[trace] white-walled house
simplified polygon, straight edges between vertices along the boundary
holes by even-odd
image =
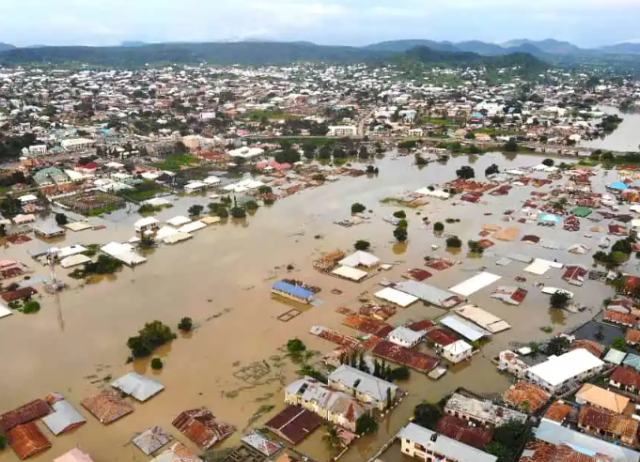
[[[337,390],[343,391],[353,396],[361,402],[375,406],[380,410],[384,410],[387,404],[387,397],[389,394],[392,401],[395,397],[399,387],[358,369],[346,365],[342,365],[329,374],[328,381],[330,387]]]
[[[581,383],[602,371],[605,367],[605,363],[584,348],[579,348],[559,356],[551,356],[544,362],[528,368],[525,374],[525,378],[529,381],[552,393],[556,393],[561,391],[565,388]]]

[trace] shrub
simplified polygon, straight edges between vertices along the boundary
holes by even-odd
[[[168,326],[159,321],[153,321],[153,322],[145,324],[144,328],[139,331],[137,336],[129,338],[126,345],[129,347],[134,358],[139,358],[151,355],[155,349],[173,340],[177,337]]]
[[[393,234],[397,241],[400,242],[405,242],[408,237],[407,228],[398,227],[394,230]]]
[[[554,160],[549,158],[548,158],[544,160],[543,159],[542,164],[548,167],[550,167],[554,166]]]
[[[353,203],[351,207],[351,213],[354,214],[361,213],[365,211],[366,209],[367,208],[363,205],[359,203]]]
[[[203,210],[204,210],[204,207],[200,205],[192,205],[188,210],[189,215],[192,216],[199,216],[201,215]]]
[[[193,323],[192,319],[188,317],[183,317],[185,318],[182,318],[178,325],[178,329],[185,332],[189,332],[192,331],[193,327]]]
[[[244,208],[239,207],[235,207],[231,208],[230,213],[233,218],[245,218],[246,216],[246,212]]]
[[[562,309],[566,307],[570,299],[569,293],[559,290],[551,295],[550,300],[550,307],[558,309]]]
[[[359,251],[367,251],[370,247],[371,246],[370,242],[369,242],[365,240],[359,240],[354,244],[354,248]]]
[[[441,222],[436,222],[433,228],[435,232],[443,232],[445,228],[444,224]]]
[[[406,219],[406,213],[404,210],[401,210],[394,212],[393,216],[396,218],[401,219]]]
[[[457,248],[458,249],[462,247],[462,241],[456,236],[452,236],[448,238],[447,237],[446,243],[447,247],[453,248]]]
[[[151,362],[151,368],[154,370],[159,370],[163,369],[163,365],[164,367],[162,360],[159,358],[153,358],[153,360]]]
[[[408,227],[408,221],[404,219],[398,222],[397,227],[405,229],[409,228]]]
[[[61,226],[68,224],[68,219],[66,215],[62,213],[57,213],[55,216],[55,220],[58,225]]]
[[[35,301],[32,300],[25,303],[23,309],[22,307],[22,312],[26,314],[30,314],[39,312],[41,307],[40,306],[39,302]]]

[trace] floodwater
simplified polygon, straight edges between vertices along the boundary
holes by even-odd
[[[245,427],[261,425],[283,407],[283,387],[296,377],[295,368],[281,350],[288,339],[297,336],[318,353],[328,353],[335,346],[308,333],[312,325],[324,325],[352,335],[358,334],[341,324],[343,317],[334,310],[342,305],[357,310],[360,294],[377,292],[381,278],[397,279],[409,268],[422,266],[425,255],[463,259],[464,264],[436,274],[427,282],[446,289],[474,275],[480,266],[504,277],[496,284],[515,285],[514,276],[526,275],[529,295],[520,307],[509,306],[490,298],[491,287],[470,296],[468,300],[507,320],[514,328],[495,337],[471,363],[435,382],[414,372],[409,382],[401,384],[410,394],[380,426],[380,435],[362,439],[342,459],[348,462],[363,461],[405,424],[417,402],[438,400],[460,385],[481,394],[501,393],[511,381],[498,373],[488,359],[515,342],[540,341],[550,336],[539,329],[551,325],[557,333],[587,321],[611,293],[603,284],[589,281],[580,289],[561,281],[562,271],[552,270],[541,278],[521,272],[526,265],[514,261],[508,268],[495,265],[496,257],[517,253],[570,263],[591,264],[591,255],[579,256],[520,243],[521,236],[532,233],[566,246],[580,241],[595,249],[597,241],[582,236],[591,223],[583,220],[583,232],[577,233],[501,221],[504,209],[518,209],[534,187],[514,188],[507,197],[484,196],[485,204],[455,205],[435,199],[420,210],[407,209],[409,243],[395,246],[392,226],[381,220],[399,208],[379,203],[383,198],[453,179],[456,169],[469,162],[465,156],[418,170],[409,158],[379,160],[379,177],[341,178],[338,182],[302,192],[262,209],[239,224],[233,221],[196,232],[195,238],[182,244],[157,249],[144,265],[118,273],[116,277],[83,287],[73,280],[73,288],[54,297],[44,296],[41,312],[34,316],[18,314],[0,320],[0,408],[2,412],[54,391],[64,394],[75,405],[110,380],[132,370],[151,374],[148,360],[127,365],[126,340],[147,322],[158,319],[173,327],[186,315],[194,320],[196,331],[159,351],[165,367],[157,376],[167,389],[147,403],[135,405],[135,413],[109,426],[103,426],[82,410],[89,423],[68,436],[50,437],[54,447],[34,460],[51,460],[78,445],[99,461],[140,461],[141,452],[128,443],[134,434],[158,424],[186,443],[170,423],[183,410],[206,405],[219,419],[236,425],[239,431],[223,445],[236,444]],[[370,240],[373,252],[386,262],[397,265],[358,285],[313,271],[311,261],[322,252],[350,248],[357,239]],[[293,307],[269,295],[270,284],[281,277],[293,277],[322,288],[322,306],[310,308],[287,323],[276,318]],[[443,248],[446,234],[457,234],[462,240],[477,239],[483,223],[519,227],[521,232],[514,242],[498,242],[480,259],[467,260],[465,251],[453,257]],[[532,285],[535,281],[574,291],[577,299],[595,311],[569,315],[558,325],[548,309],[548,298]],[[108,225],[108,230],[68,233],[64,243],[104,243],[132,238],[134,214],[120,213],[121,220],[94,220]],[[501,169],[538,165],[540,157],[487,154],[476,159],[473,165],[480,179],[488,165],[496,162]],[[44,244],[35,240],[29,243],[0,249],[1,257],[21,260],[33,266],[39,276],[48,271],[31,260],[28,253]],[[388,321],[397,325],[412,320],[441,317],[446,312],[416,304]],[[347,229],[332,223],[348,217],[353,202],[361,202],[371,211],[369,222]],[[328,460],[319,429],[298,449],[319,460]],[[421,220],[426,216],[433,222],[457,217],[461,222],[445,225],[444,237],[437,237]],[[185,212],[192,200],[206,205],[206,199],[198,196],[156,216],[165,219]],[[596,190],[617,179],[614,171],[593,180]],[[12,451],[5,451],[0,462],[18,461]],[[274,404],[275,410],[260,417],[260,409]],[[336,287],[342,295],[330,293]],[[432,243],[441,247],[432,252]]]
[[[637,152],[640,148],[640,132],[638,128],[640,125],[640,114],[636,113],[623,113],[614,107],[609,106],[605,106],[598,108],[609,115],[617,115],[623,119],[623,121],[614,132],[604,137],[580,143],[582,146],[605,150],[628,152]]]

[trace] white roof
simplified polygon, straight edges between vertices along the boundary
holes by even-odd
[[[195,221],[185,225],[178,229],[182,233],[191,233],[197,231],[206,227],[206,226],[203,222],[199,221]]]
[[[208,185],[219,184],[221,181],[221,179],[215,176],[209,176],[203,180],[204,183]]]
[[[141,229],[141,228],[153,225],[158,225],[160,222],[156,218],[152,217],[147,217],[139,220],[134,223],[134,227],[137,229]]]
[[[189,223],[192,221],[190,218],[183,216],[177,216],[169,220],[167,220],[167,224],[168,224],[175,227],[179,227]]]
[[[164,385],[153,379],[139,374],[135,372],[131,372],[111,383],[111,386],[133,397],[140,402],[144,402],[164,390]]]
[[[57,252],[58,258],[62,259],[71,256],[75,255],[80,254],[89,250],[81,245],[72,245],[62,248],[58,249]]]
[[[173,227],[169,226],[164,226],[158,230],[156,234],[156,238],[160,240],[164,240],[164,239],[177,233],[178,233],[178,230]]]
[[[402,307],[406,307],[414,303],[420,299],[416,297],[389,287],[387,287],[376,293],[375,292],[375,297],[379,298],[383,300],[388,301]]]
[[[38,200],[37,196],[36,196],[32,194],[27,194],[29,195],[25,195],[18,198],[22,202],[29,202],[36,201]]]
[[[415,192],[419,194],[442,199],[449,199],[451,194],[442,190],[436,190],[432,191],[427,188],[422,188],[415,191]]]
[[[2,304],[0,304],[0,319],[6,317],[7,317],[13,314],[13,311],[4,305]]]
[[[332,271],[332,274],[351,280],[356,281],[360,281],[368,276],[367,272],[348,266],[340,266]]]
[[[83,416],[66,400],[55,402],[52,406],[54,413],[50,414],[42,419],[44,423],[56,436],[62,433],[71,426],[77,425],[86,422]]]
[[[186,190],[193,190],[205,188],[207,184],[201,181],[192,181],[184,186],[185,191]]]
[[[164,198],[153,198],[143,202],[143,204],[147,205],[156,206],[154,207],[165,206],[170,205],[170,201]]]
[[[552,295],[558,292],[563,292],[567,294],[569,298],[569,299],[573,299],[574,295],[573,293],[567,290],[559,288],[557,288],[549,286],[546,286],[542,288],[541,292],[548,295]]]
[[[455,356],[466,353],[466,352],[470,351],[474,348],[463,340],[459,340],[455,342],[448,345],[444,347],[444,350]]]
[[[478,340],[486,336],[491,336],[490,332],[486,331],[463,319],[455,315],[449,315],[440,321],[440,323],[473,342]]]
[[[260,156],[264,154],[264,150],[260,148],[254,148],[242,147],[228,152],[228,155],[232,157],[248,158]]]
[[[340,265],[346,266],[354,268],[358,266],[362,266],[369,267],[377,265],[380,261],[380,259],[374,255],[370,253],[362,251],[357,251],[352,254],[346,257],[339,262]]]
[[[544,362],[531,367],[527,370],[527,374],[532,375],[553,386],[559,385],[574,377],[596,368],[603,366],[604,362],[592,354],[587,349],[579,348],[559,356],[551,356]]]
[[[78,448],[74,448],[70,450],[70,451],[55,459],[54,458],[54,462],[93,462],[92,458],[87,454],[83,452]]]
[[[492,333],[498,333],[511,328],[511,326],[505,321],[489,312],[482,309],[475,305],[465,305],[465,306],[454,308],[454,312],[465,319],[469,320]]]
[[[387,339],[392,342],[396,343],[394,340],[404,343],[412,344],[418,342],[426,335],[425,331],[418,332],[403,326],[397,327],[387,335]]]
[[[60,265],[64,268],[68,268],[86,263],[92,260],[88,256],[81,254],[73,255],[65,258],[60,261]]]
[[[451,291],[458,294],[466,297],[499,280],[501,276],[486,272],[481,272],[481,273],[455,286],[450,288]]]
[[[188,240],[194,237],[192,236],[194,235],[190,234],[181,232],[177,232],[163,239],[164,244],[174,244]]]
[[[133,247],[129,244],[123,244],[115,242],[111,242],[101,248],[101,251],[111,256],[120,260],[128,265],[133,265],[140,264],[146,262],[146,258],[139,255],[133,251]]]
[[[383,402],[387,397],[387,391],[389,388],[393,394],[398,388],[397,386],[374,376],[347,365],[341,365],[328,376],[329,381],[341,382],[350,389],[355,388],[359,392],[370,396],[380,402]]]

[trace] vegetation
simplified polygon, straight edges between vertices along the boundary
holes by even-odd
[[[142,215],[149,215],[153,214],[162,210],[162,206],[156,206],[149,204],[144,204],[138,209],[138,213]]]
[[[568,304],[570,300],[570,296],[566,291],[559,290],[551,295],[550,300],[550,307],[557,309],[565,309]]]
[[[366,207],[362,204],[358,203],[354,203],[351,207],[351,213],[354,214],[362,213],[362,212],[366,211]]]
[[[451,248],[460,249],[462,246],[462,241],[456,236],[449,236],[451,237],[447,238],[446,243],[447,247]]]
[[[433,230],[436,232],[440,233],[444,231],[445,227],[443,223],[441,222],[436,222],[433,227]]]
[[[322,440],[327,450],[331,454],[335,454],[339,452],[343,445],[342,440],[338,432],[337,426],[336,428],[332,423],[327,423],[327,432],[323,435]]]
[[[307,348],[305,344],[300,340],[296,338],[288,340],[286,347],[288,354],[291,358],[293,362],[297,363],[301,362],[306,358],[307,354]]]
[[[408,238],[408,233],[406,228],[403,228],[399,226],[394,229],[393,234],[396,240],[401,243],[405,242]]]
[[[504,144],[503,149],[506,152],[516,152],[520,149],[516,141],[512,138]]]
[[[485,169],[485,176],[491,176],[489,175],[499,174],[500,172],[498,165],[494,164],[491,165]]]
[[[403,210],[399,210],[395,212],[394,212],[393,216],[396,218],[401,219],[406,219],[406,212]]]
[[[68,219],[66,215],[62,213],[56,213],[55,218],[55,220],[58,226],[63,226],[68,224]]]
[[[370,242],[369,242],[365,240],[359,240],[354,244],[354,248],[357,250],[361,251],[365,251],[369,250],[370,246],[371,246]]]
[[[407,229],[408,227],[408,221],[405,219],[401,219],[403,220],[399,220],[398,224],[397,222],[397,227],[400,228]]]
[[[368,435],[377,433],[378,429],[378,423],[375,419],[370,412],[366,412],[356,420],[356,433],[359,435]]]
[[[301,368],[296,372],[301,376],[310,377],[319,381],[325,383],[329,380],[326,375],[318,371],[308,364],[302,364]],[[306,352],[309,353],[311,352]]]
[[[127,345],[130,349],[133,358],[140,358],[150,356],[155,349],[172,341],[177,337],[168,326],[157,320],[150,323],[145,324],[144,328],[139,331],[137,336],[132,337],[127,340]]]
[[[151,368],[154,370],[159,370],[163,369],[164,365],[162,360],[160,359],[162,358],[153,358],[151,362]]]
[[[246,212],[244,208],[236,206],[235,206],[231,208],[230,213],[233,218],[241,219],[246,217]]]
[[[189,332],[193,330],[193,322],[191,318],[189,317],[185,317],[183,318],[182,318],[178,325],[178,329],[181,331],[185,332]]]
[[[542,164],[548,167],[550,167],[554,166],[554,160],[549,158],[548,158],[544,160],[543,159]]]
[[[256,201],[250,200],[244,204],[244,208],[249,211],[254,211],[258,209],[259,207],[258,203]]]
[[[475,172],[473,168],[469,166],[465,165],[460,168],[460,169],[456,170],[456,174],[458,178],[463,179],[470,179],[475,178]]]
[[[143,182],[135,186],[135,189],[129,190],[125,190],[117,194],[131,201],[139,203],[153,198],[160,193],[168,193],[170,190],[151,180],[144,180]]]
[[[415,164],[419,166],[423,166],[428,164],[429,163],[428,159],[427,159],[423,157],[419,154],[415,154]]]
[[[414,409],[414,423],[415,423],[425,428],[435,431],[438,420],[442,417],[443,413],[440,407],[435,404],[424,403],[417,405]]]
[[[8,443],[7,437],[4,435],[0,434],[0,451],[4,450],[7,447]]]
[[[468,245],[470,252],[481,255],[484,251],[484,249],[481,245],[479,241],[469,240]]]
[[[624,337],[617,337],[612,341],[611,346],[613,348],[620,351],[626,351],[627,345],[626,341]]]
[[[81,279],[93,275],[102,275],[115,273],[123,267],[123,263],[119,260],[107,255],[99,255],[95,262],[89,262],[85,263],[82,269],[78,268],[68,275],[76,279]]]
[[[198,157],[187,154],[181,153],[179,154],[173,154],[168,156],[161,162],[155,164],[156,167],[163,170],[174,172],[180,171],[184,167],[192,165],[198,163],[199,160]]]
[[[188,212],[191,217],[200,216],[202,213],[204,209],[205,208],[201,205],[192,205],[188,210]]]
[[[222,219],[228,218],[229,216],[229,212],[226,205],[225,205],[221,203],[212,203],[208,204],[209,213],[212,215],[220,217]]]
[[[485,451],[498,457],[498,462],[515,462],[520,451],[526,442],[533,438],[533,434],[530,427],[525,423],[514,420],[511,420],[495,429],[493,441],[485,447]]]
[[[39,302],[32,300],[26,302],[25,303],[21,311],[25,314],[31,314],[39,312],[41,308]]]
[[[570,345],[570,341],[566,337],[562,336],[563,337],[556,337],[550,340],[546,347],[545,352],[548,355],[553,355],[557,356],[562,354],[569,350]]]

